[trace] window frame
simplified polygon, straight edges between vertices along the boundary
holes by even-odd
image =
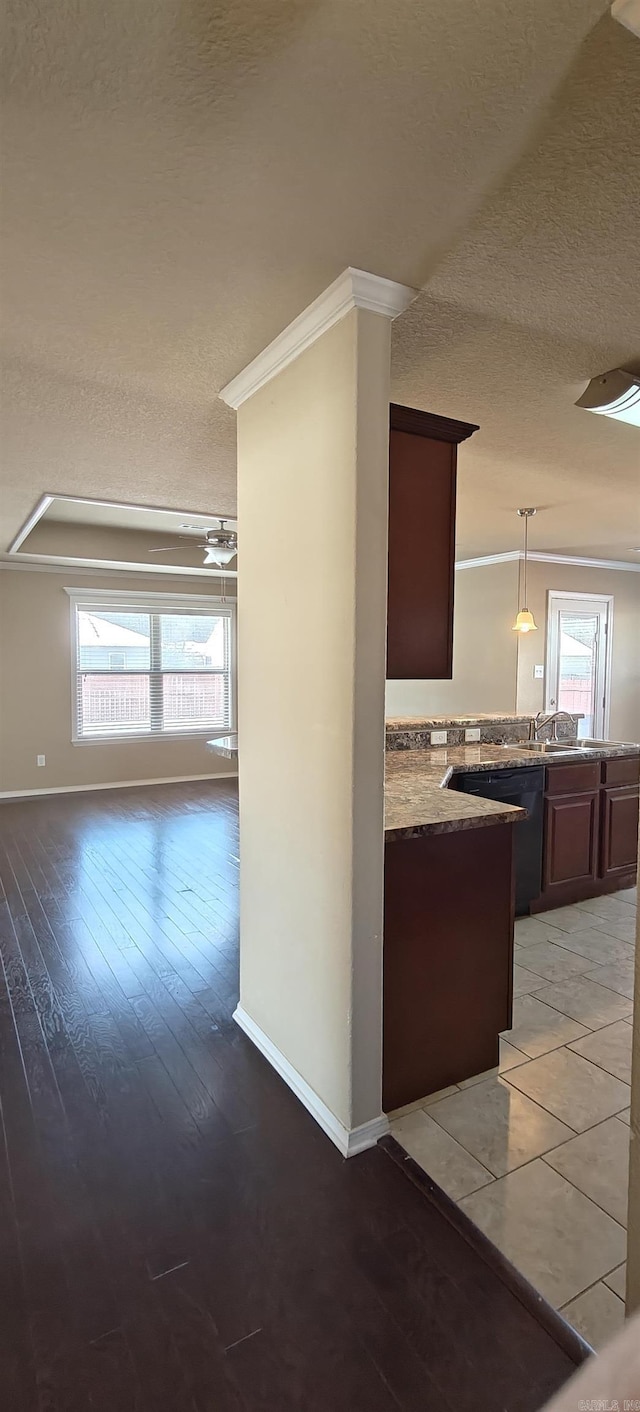
[[[165,741],[209,739],[236,732],[237,634],[237,599],[217,595],[206,595],[126,592],[121,590],[81,589],[66,587],[65,591],[70,599],[71,732],[71,744],[81,746],[111,744],[130,741],[160,742]],[[99,611],[113,610],[139,612],[147,612],[151,615],[172,612],[192,611],[214,617],[221,608],[229,618],[229,726],[218,729],[212,725],[170,730],[148,729],[89,735],[78,733],[80,716],[78,694],[79,676],[83,673],[79,665],[78,642],[78,609]],[[128,672],[124,669],[113,669],[112,675],[143,675],[149,677],[151,699],[153,684],[161,681],[163,672],[152,672],[151,666],[148,670]],[[192,675],[207,675],[206,671],[195,669]],[[110,675],[109,667],[102,673],[98,672],[93,675]],[[167,671],[167,675],[188,673]]]

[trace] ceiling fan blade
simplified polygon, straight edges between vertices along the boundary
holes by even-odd
[[[176,545],[167,547],[153,548],[149,549],[148,553],[152,554],[185,552],[185,549],[181,546]],[[199,550],[202,546],[197,543],[192,543],[190,548]]]

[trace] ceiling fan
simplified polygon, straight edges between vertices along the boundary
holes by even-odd
[[[225,520],[220,518],[219,529],[207,528],[203,531],[204,539],[194,540],[191,535],[177,535],[176,539],[188,541],[190,548],[194,550],[204,550],[204,563],[225,566],[237,555],[237,532],[225,528]],[[168,553],[175,552],[175,546],[168,546],[149,549],[150,554]],[[200,526],[192,526],[184,524],[181,528],[186,529],[196,529]]]

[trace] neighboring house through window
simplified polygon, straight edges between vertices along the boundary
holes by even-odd
[[[206,598],[171,598],[161,594],[142,597],[112,593],[99,594],[69,590],[72,604],[73,692],[73,740],[78,741],[125,737],[158,736],[229,730],[233,729],[234,701],[233,681],[235,606]]]

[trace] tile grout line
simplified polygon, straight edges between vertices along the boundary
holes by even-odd
[[[519,1089],[514,1080],[511,1086],[534,1103],[550,1116],[554,1118],[575,1133],[575,1136],[579,1136],[584,1132],[592,1131],[596,1127],[610,1118],[618,1116],[618,1113],[625,1111],[629,1104],[625,1103],[621,1108],[601,1119],[597,1122],[584,1129],[572,1129],[570,1124],[563,1119],[559,1118],[557,1114],[545,1106],[545,1105],[540,1099],[533,1099],[523,1090]],[[568,1045],[563,1045],[557,1049],[549,1052],[549,1054],[556,1054],[560,1053],[562,1049],[568,1050]],[[587,1063],[592,1063],[593,1061],[587,1059],[581,1055],[576,1055],[577,1058],[581,1058]],[[531,1064],[539,1058],[546,1058],[547,1054],[536,1056],[536,1060],[530,1060]],[[609,1077],[616,1079],[617,1076],[609,1074],[607,1070],[602,1070],[603,1073],[607,1073]],[[506,1081],[509,1082],[508,1075],[505,1075]],[[629,1090],[630,1097],[630,1085],[626,1085]],[[617,1082],[625,1083],[624,1079]],[[593,1067],[600,1067],[594,1063]],[[547,1149],[548,1152],[554,1149]],[[581,1038],[587,1038],[586,1035]],[[520,1068],[525,1066],[516,1066]]]
[[[610,1271],[599,1279],[586,1286],[563,1305],[558,1306],[558,1312],[562,1313],[567,1309],[569,1305],[582,1297],[600,1284],[605,1284],[606,1277],[614,1271]],[[620,1298],[609,1286],[605,1286],[609,1293],[613,1295],[625,1309],[625,1301]],[[614,1269],[620,1268],[615,1266]]]
[[[560,1148],[549,1150],[547,1153],[541,1155],[541,1159],[547,1167],[565,1180],[576,1192],[594,1205],[605,1215],[624,1233],[628,1243],[628,1236],[627,1227],[623,1225],[607,1211],[595,1197],[589,1195],[576,1185],[564,1172],[559,1171],[546,1159]],[[618,1262],[614,1269],[618,1268],[619,1264],[625,1262]],[[591,1132],[595,1129],[588,1129],[584,1132]],[[573,1141],[573,1139],[568,1139],[567,1143]],[[582,1133],[575,1136],[582,1136]],[[604,1275],[599,1278],[604,1279]],[[560,1144],[559,1147],[566,1145]],[[610,1120],[604,1119],[605,1122]],[[595,1125],[596,1127],[601,1125]]]

